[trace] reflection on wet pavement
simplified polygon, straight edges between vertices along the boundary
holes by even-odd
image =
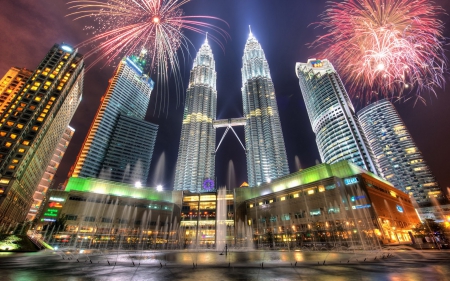
[[[28,281],[43,280],[68,280],[72,281],[85,280],[191,280],[199,281],[206,280],[342,280],[450,280],[450,251],[417,251],[351,252],[342,253],[332,252],[263,251],[233,252],[223,255],[217,252],[166,251],[162,252],[152,251],[124,251],[116,252],[76,251],[45,251],[37,253],[28,253],[0,254],[0,280]]]

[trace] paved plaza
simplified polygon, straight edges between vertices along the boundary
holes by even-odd
[[[1,280],[19,280],[24,281],[47,280],[51,281],[62,280],[197,280],[303,280],[450,280],[450,250],[435,251],[391,250],[390,251],[345,253],[326,252],[267,251],[229,252],[227,256],[218,252],[169,251],[112,252],[46,251],[35,253],[0,253],[0,272]]]

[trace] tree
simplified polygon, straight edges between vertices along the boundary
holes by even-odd
[[[442,233],[443,228],[441,224],[437,223],[432,219],[426,219],[425,221],[418,224],[413,228],[413,232],[418,236],[420,237],[424,237],[430,235],[430,234],[434,235],[438,235]]]
[[[265,237],[267,242],[269,243],[269,247],[272,248],[273,248],[274,236],[271,230],[269,230],[269,231],[265,233]]]

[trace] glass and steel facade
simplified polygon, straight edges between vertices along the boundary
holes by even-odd
[[[144,66],[144,62],[141,57],[132,56],[123,59],[116,70],[106,92],[102,98],[101,103],[75,164],[71,172],[71,176],[78,177],[106,178],[114,173],[114,177],[108,179],[115,180],[122,179],[128,164],[135,167],[137,163],[132,157],[128,158],[132,162],[126,163],[117,158],[118,163],[111,166],[113,161],[108,157],[109,164],[105,166],[105,162],[107,155],[110,144],[116,133],[116,131],[123,127],[123,122],[118,125],[119,116],[128,116],[131,118],[142,120],[142,128],[147,128],[147,122],[143,121],[145,117],[154,83],[143,71]],[[139,159],[141,163],[150,163],[151,159],[144,159],[144,157],[151,157],[154,145],[154,143],[143,143],[142,135],[130,134],[127,143],[135,142],[139,147],[137,150],[142,151],[142,144],[148,147]],[[136,129],[136,120],[129,124]],[[154,135],[153,125],[151,131],[144,134]],[[142,166],[142,170],[148,170],[148,166]],[[146,182],[147,177],[141,179],[142,182]],[[116,169],[111,172],[111,168]],[[114,138],[121,138],[117,136]]]
[[[218,250],[223,250],[223,247],[218,248],[219,245],[223,244],[233,245],[235,232],[234,215],[234,200],[232,192],[223,193],[222,197],[216,192],[212,193],[198,193],[196,194],[187,192],[183,194],[182,202],[180,228],[179,234],[180,234],[179,240],[182,248],[187,249],[215,248]],[[225,225],[222,239],[226,243],[221,243],[217,241],[219,235],[218,226],[219,222]],[[223,210],[219,210],[221,203],[224,204]],[[222,218],[219,218],[219,212],[223,212]]]
[[[245,46],[243,58],[242,77],[242,93],[244,117],[246,118],[245,134],[245,138],[247,154],[247,165],[248,181],[250,186],[256,186],[262,183],[267,182],[285,175],[289,173],[284,141],[280,121],[274,88],[270,73],[269,67],[263,49],[255,37],[250,33]]]
[[[256,248],[284,247],[290,249],[314,250],[379,249],[380,245],[399,244],[412,244],[411,231],[420,221],[408,195],[396,189],[388,182],[346,161],[341,161],[333,164],[320,164],[289,175],[258,187],[250,188],[238,188],[234,190],[235,196],[235,221],[243,221],[253,229],[253,237]]]
[[[81,99],[84,73],[84,66],[83,57],[75,49],[63,44],[53,46],[27,81],[2,114],[0,119],[0,223],[23,222],[33,202],[33,195],[53,155],[54,151],[66,129]]]
[[[321,60],[309,59],[307,63],[296,63],[296,72],[313,131],[316,136],[316,141],[322,162],[330,164],[343,160],[349,161],[373,173],[378,174],[378,171],[373,160],[373,155],[362,132],[352,104],[344,86],[339,76],[331,63],[327,59]]]
[[[106,179],[113,181],[133,184],[139,182],[145,185],[147,179],[158,129],[158,125],[126,115],[121,114],[119,117],[109,144],[103,164],[103,173],[100,174]]]
[[[433,200],[440,200],[445,198],[423,157],[394,106],[389,100],[381,100],[373,103],[359,111],[358,116],[360,123],[374,154],[381,172],[385,179],[389,181],[397,188],[413,197],[419,205],[428,204]]]
[[[199,192],[206,191],[203,187],[204,181],[213,181],[215,178],[215,151],[216,133],[213,127],[213,122],[216,118],[217,96],[215,63],[212,52],[207,39],[197,54],[191,71],[189,85],[187,90],[179,149],[175,175],[174,190],[184,190],[192,192]]]
[[[36,228],[40,229],[46,224],[52,223],[60,219],[65,219],[65,228],[55,229],[55,234],[52,245],[70,247],[74,243],[83,248],[107,248],[136,249],[143,250],[147,249],[174,248],[178,246],[178,228],[180,220],[180,209],[182,192],[160,191],[150,187],[137,188],[132,185],[104,180],[87,178],[70,178],[64,191],[60,190],[51,190],[44,205],[40,220],[41,224]]]

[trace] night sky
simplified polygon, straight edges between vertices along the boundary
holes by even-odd
[[[326,0],[194,0],[183,7],[186,15],[208,15],[222,18],[228,22],[231,39],[226,42],[224,52],[217,44],[211,43],[216,62],[218,99],[217,119],[242,117],[241,76],[242,56],[250,24],[253,33],[264,49],[269,65],[275,89],[285,142],[290,171],[297,171],[299,162],[302,168],[313,166],[320,158],[295,73],[295,62],[305,62],[320,50],[309,49],[306,44],[312,42],[317,35],[323,34],[323,30],[307,26],[318,20],[318,16],[325,8]],[[91,36],[83,29],[87,21],[75,21],[65,16],[68,12],[66,2],[61,0],[16,0],[2,2],[0,13],[0,76],[4,75],[11,66],[24,67],[34,70],[54,43],[64,42],[74,46]],[[396,105],[412,136],[442,187],[450,186],[450,172],[448,164],[450,157],[450,96],[447,84],[447,90],[438,90],[438,96],[427,96],[427,105],[419,104],[414,105],[414,101]],[[150,187],[161,183],[166,190],[172,188],[180,136],[183,108],[172,102],[168,111],[160,116],[153,114],[156,105],[153,93],[146,120],[160,125],[148,180]],[[98,64],[86,73],[83,99],[71,123],[76,132],[58,171],[55,186],[64,180],[79,151],[115,67]],[[217,186],[236,186],[247,180],[245,154],[234,135],[229,132],[216,155]],[[204,40],[204,35],[186,32],[195,47],[191,49],[192,58],[187,59],[182,69],[184,80],[188,80],[193,58]],[[450,38],[450,16],[442,17],[446,27],[445,36]],[[437,0],[446,11],[450,13],[450,0]],[[242,126],[235,129],[244,142],[244,130]],[[217,141],[221,138],[225,128],[217,130]],[[176,93],[172,91],[170,95],[173,101]],[[79,53],[84,53],[89,49],[80,49]]]

